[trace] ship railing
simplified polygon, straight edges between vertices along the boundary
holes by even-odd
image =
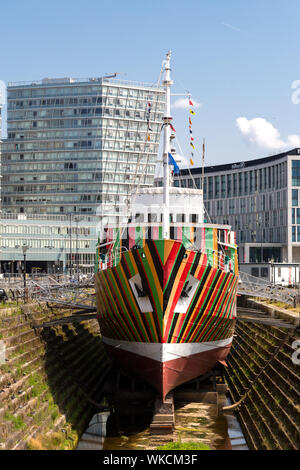
[[[195,251],[199,252],[205,256],[202,260],[202,263],[212,267],[226,272],[227,273],[232,272],[230,273],[235,273],[235,259],[225,254],[224,251],[219,251],[207,249],[204,252],[200,249],[195,249]],[[117,266],[120,262],[123,254],[129,250],[125,247],[117,248],[108,250],[106,254],[100,254],[99,259],[99,269],[103,270]],[[105,244],[100,246],[107,246],[111,245],[111,242]],[[143,248],[139,245],[136,245],[132,248]]]
[[[174,222],[170,222],[170,231],[171,239],[176,240],[182,240],[186,245],[189,244],[186,248],[194,247],[199,248],[205,244],[205,233],[200,229],[208,229],[217,230],[217,244],[224,249],[237,249],[234,238],[234,233],[228,225],[202,223]],[[98,244],[97,248],[104,246],[107,243],[115,244],[118,238],[122,240],[122,246],[127,246],[130,248],[141,241],[141,239],[145,240],[149,239],[154,240],[162,240],[162,224],[157,222],[147,223],[132,222],[118,225],[105,225],[106,240]],[[222,232],[227,231],[227,238],[225,243],[225,235],[222,236]],[[182,229],[179,231],[175,231],[178,229]]]

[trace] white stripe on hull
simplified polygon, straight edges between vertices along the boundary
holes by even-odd
[[[160,362],[165,362],[182,357],[188,357],[203,352],[226,346],[231,344],[233,339],[232,337],[225,339],[216,341],[195,343],[154,343],[132,342],[118,340],[106,337],[102,337],[104,343],[115,348],[126,351]]]

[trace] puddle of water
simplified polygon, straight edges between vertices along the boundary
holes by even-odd
[[[201,442],[208,445],[212,450],[248,450],[248,448],[241,429],[237,419],[233,412],[228,412],[224,415],[218,411],[218,406],[215,404],[197,403],[177,403],[175,409],[175,427],[174,440]],[[94,415],[79,443],[77,449],[82,450],[146,450],[158,446],[154,442],[157,437],[150,434],[149,421],[142,422],[140,417],[136,417],[135,425],[122,422],[118,424],[116,417],[108,412],[103,412]],[[219,405],[219,411],[223,405],[231,404],[228,398],[223,395]]]
[[[231,442],[232,448],[234,450],[249,450],[241,428],[237,418],[236,417],[234,413],[234,411],[228,411],[225,413],[225,417],[227,421],[228,427],[228,435]],[[226,406],[228,406],[232,404],[232,403],[228,397],[226,400]]]
[[[134,425],[121,423],[120,427],[120,431],[118,435],[116,428],[117,424],[115,417],[111,416],[110,422],[108,424],[108,430],[107,435],[103,444],[103,450],[140,450],[147,449],[149,445],[149,441],[151,438],[149,424],[148,422],[144,424],[138,423]]]
[[[109,419],[110,412],[100,412],[102,413],[95,414],[91,420],[86,430],[82,436],[77,446],[77,450],[102,450],[105,439],[106,433],[106,428],[108,417]]]

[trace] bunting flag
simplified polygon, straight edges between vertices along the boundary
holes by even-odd
[[[174,169],[174,174],[179,174],[180,170],[178,165],[177,164],[175,160],[171,154],[172,153],[168,153],[168,161],[169,165],[173,165]]]
[[[189,117],[189,124],[190,142],[190,147],[191,145],[192,149],[195,149],[194,142],[193,144],[194,140],[192,129],[192,120],[190,116]],[[193,161],[194,155],[193,151],[191,151],[190,163],[193,167],[194,163],[194,159]],[[194,106],[192,101],[189,97],[189,104],[190,106]],[[195,112],[191,109],[189,110],[190,114],[195,115]]]

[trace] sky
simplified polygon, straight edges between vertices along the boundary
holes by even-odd
[[[245,161],[282,152],[300,145],[300,83],[299,36],[300,0],[154,0],[148,1],[126,0],[88,0],[84,2],[76,0],[52,0],[48,3],[37,0],[2,1],[0,5],[1,33],[0,79],[3,83],[38,80],[47,77],[72,77],[77,78],[96,77],[117,71],[119,79],[153,83],[158,81],[162,62],[168,50],[172,50],[172,93],[190,93],[195,105],[192,128],[195,146],[194,166],[201,165],[202,140],[206,142],[206,165]],[[189,111],[182,97],[172,96],[172,112],[176,133],[177,151],[189,159],[190,147],[188,123]]]

